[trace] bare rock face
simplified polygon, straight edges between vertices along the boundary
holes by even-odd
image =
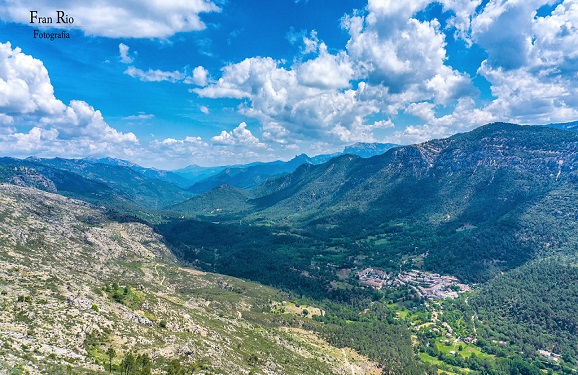
[[[57,192],[57,188],[52,180],[33,169],[25,167],[14,167],[14,173],[17,174],[9,179],[12,184],[19,186],[26,187],[33,187],[42,190],[52,192]]]
[[[92,307],[94,302],[90,299],[84,298],[77,298],[70,296],[66,299],[67,304],[74,306],[80,309],[81,310],[86,310]]]

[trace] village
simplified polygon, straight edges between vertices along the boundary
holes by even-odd
[[[423,298],[432,298],[436,299],[457,298],[459,294],[470,290],[469,286],[460,282],[455,276],[442,276],[438,274],[416,270],[406,271],[402,272],[393,279],[393,273],[388,273],[381,270],[370,268],[365,268],[356,274],[361,284],[376,289],[406,285],[417,293],[418,297]]]

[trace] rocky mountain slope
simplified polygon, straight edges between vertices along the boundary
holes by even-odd
[[[145,170],[134,170],[135,165],[113,165],[111,159],[103,159],[103,162],[83,159],[69,159],[55,158],[51,159],[35,158],[30,158],[21,162],[30,162],[30,167],[34,168],[46,166],[74,173],[79,175],[86,179],[99,182],[107,185],[124,198],[140,206],[152,209],[161,209],[165,206],[175,204],[193,196],[191,193],[166,180],[167,175],[160,175],[151,169],[148,174]]]
[[[380,373],[374,363],[348,349],[336,349],[311,332],[299,328],[299,322],[321,312],[311,306],[307,317],[302,311],[284,313],[272,307],[282,302],[283,295],[273,289],[237,279],[181,267],[158,235],[148,226],[128,220],[117,222],[108,217],[105,212],[84,202],[31,188],[2,184],[0,190],[0,371],[38,373],[60,372],[106,373],[109,365],[108,349],[114,349],[113,364],[115,369],[129,353],[146,354],[153,360],[153,371],[164,371],[168,362],[175,359],[204,373],[245,374],[321,374]]]

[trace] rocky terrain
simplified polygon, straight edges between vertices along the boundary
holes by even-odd
[[[179,265],[158,234],[144,224],[129,221],[115,222],[104,211],[84,202],[27,187],[4,184],[0,186],[0,373],[57,373],[66,369],[72,373],[108,373],[109,358],[106,353],[111,347],[115,352],[112,362],[114,370],[128,353],[146,354],[153,360],[153,373],[164,373],[168,362],[177,358],[183,365],[196,363],[202,373],[245,374],[376,374],[380,371],[375,364],[351,350],[332,347],[313,333],[300,328],[299,319],[310,319],[274,309],[284,296],[274,289],[230,277],[184,268]]]

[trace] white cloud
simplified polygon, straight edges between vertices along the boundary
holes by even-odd
[[[310,37],[306,36],[303,37],[303,41],[304,45],[302,52],[304,54],[314,53],[318,51],[319,46],[320,42],[318,38],[317,33],[314,29],[310,34]]]
[[[0,113],[0,125],[10,125],[14,123],[14,118],[5,114]]]
[[[8,116],[26,114],[31,114],[50,115],[59,113],[65,110],[66,106],[54,97],[54,90],[49,78],[48,72],[41,61],[23,53],[19,47],[12,49],[10,42],[4,44],[0,43],[0,112]]]
[[[253,143],[252,136],[248,130],[241,123],[238,127],[230,132],[222,132],[230,135],[236,141],[229,143],[221,143],[216,147],[213,142],[209,143],[203,141],[200,137],[188,136],[183,139],[168,138],[163,140],[153,140],[149,146],[151,151],[140,156],[145,164],[153,163],[156,165],[162,165],[165,169],[169,166],[182,166],[189,165],[193,163],[203,165],[229,165],[233,163],[245,163],[252,162],[256,160],[275,160],[279,158],[279,153],[275,152],[267,148],[261,143]]]
[[[89,3],[69,0],[61,0],[57,4],[51,0],[39,0],[34,2],[34,6],[31,10],[30,4],[16,1],[9,1],[0,3],[0,19],[30,25],[30,10],[38,11],[38,16],[50,16],[56,19],[56,9],[66,9],[66,14],[74,18],[74,23],[66,25],[70,28],[77,28],[83,30],[86,35],[102,36],[116,38],[122,37],[133,38],[166,38],[178,32],[184,32],[204,29],[205,25],[198,16],[202,13],[215,12],[221,11],[213,2],[206,0],[189,0],[137,1],[94,0]],[[34,24],[39,28],[47,25]]]
[[[210,112],[209,108],[206,106],[200,106],[199,108],[201,112],[208,115]]]
[[[299,35],[305,44],[296,62],[288,69],[283,62],[266,57],[255,57],[225,66],[219,79],[205,87],[191,90],[200,96],[210,98],[232,98],[242,100],[238,110],[242,114],[259,120],[262,126],[263,139],[287,146],[303,140],[317,140],[326,138],[332,142],[373,141],[375,130],[387,123],[367,124],[366,117],[378,114],[391,118],[412,103],[428,101],[432,103],[427,119],[434,119],[436,108],[454,105],[460,97],[477,95],[469,76],[446,65],[446,39],[437,20],[421,21],[413,17],[431,1],[422,0],[407,4],[397,1],[369,0],[366,13],[358,12],[343,18],[342,24],[351,36],[343,51],[330,52],[314,31],[307,37],[305,32],[292,33],[288,36],[294,44]],[[475,9],[474,2],[463,2],[465,11],[458,11],[459,4],[446,0],[444,6],[456,8],[456,20],[461,26]]]
[[[418,126],[409,126],[404,130],[396,132],[393,136],[388,138],[387,140],[394,143],[413,143],[422,142],[430,139],[447,137],[458,132],[462,132],[470,130],[476,127],[497,121],[503,121],[503,118],[498,118],[488,110],[476,108],[476,102],[471,98],[465,97],[458,100],[458,103],[452,113],[438,118],[428,120],[424,125]]]
[[[151,119],[155,117],[153,114],[147,114],[143,112],[139,112],[139,113],[140,114],[127,116],[122,118],[123,120],[134,121],[140,121],[147,120]]]
[[[411,103],[405,110],[405,112],[412,115],[417,117],[426,122],[432,121],[435,119],[434,104],[427,102],[421,102],[419,103]]]
[[[476,9],[482,4],[482,0],[441,0],[445,10],[451,10],[456,14],[447,21],[449,27],[455,27],[456,29],[454,36],[455,39],[460,38],[465,41],[467,46],[471,47],[472,43],[471,36],[471,21],[476,12]]]
[[[414,91],[421,94],[421,101],[435,97],[440,104],[445,104],[461,95],[468,95],[472,93],[472,85],[468,76],[444,64],[447,58],[445,37],[437,20],[421,21],[413,18],[414,13],[424,7],[429,1],[412,1],[410,5],[397,1],[382,1],[370,0],[368,6],[369,14],[365,17],[358,15],[343,18],[343,25],[349,32],[351,37],[346,46],[349,57],[356,67],[358,76],[374,85],[383,85],[392,94]]]
[[[122,133],[111,127],[105,122],[101,113],[83,101],[73,100],[67,105],[54,97],[54,90],[49,77],[48,72],[41,61],[23,53],[20,48],[12,48],[10,43],[0,44],[0,112],[0,121],[7,125],[33,125],[29,132],[20,132],[15,127],[8,132],[0,135],[0,150],[14,154],[47,154],[63,156],[110,153],[122,156],[125,145],[138,145],[138,140],[133,133]]]
[[[539,123],[573,121],[578,117],[578,4],[572,0],[567,0],[557,5],[552,14],[544,17],[536,17],[536,9],[543,5],[554,1],[537,0],[524,2],[510,0],[488,4],[483,13],[472,22],[474,40],[478,40],[488,49],[489,57],[481,65],[478,72],[490,82],[492,94],[497,98],[485,108],[503,119],[524,123]],[[503,42],[509,42],[511,50],[504,50]],[[511,16],[515,10],[517,15]]]
[[[160,144],[167,145],[173,145],[177,144],[181,145],[190,144],[205,146],[207,145],[206,143],[202,142],[202,138],[201,137],[197,137],[187,136],[186,138],[182,140],[178,140],[173,138],[167,138],[160,142]]]
[[[319,47],[320,52],[318,57],[307,61],[296,67],[297,75],[299,81],[302,85],[323,89],[335,89],[346,88],[350,86],[350,81],[354,75],[354,71],[345,52],[341,52],[337,55],[332,55],[327,52],[327,46],[322,42]]]
[[[251,145],[261,147],[265,146],[260,143],[259,139],[256,137],[246,128],[247,124],[245,122],[241,122],[236,128],[229,132],[223,131],[218,135],[211,138],[212,142],[217,145]]]
[[[40,118],[40,123],[48,127],[53,127],[58,129],[60,134],[71,138],[78,137],[86,137],[90,139],[99,140],[115,143],[121,143],[125,142],[134,143],[138,143],[136,136],[132,133],[122,133],[111,127],[106,123],[100,111],[96,110],[84,101],[72,100],[64,112],[55,116],[46,117]]]
[[[489,56],[488,61],[493,65],[509,69],[518,68],[526,64],[529,50],[532,44],[530,33],[531,32],[533,13],[545,1],[539,0],[526,0],[522,1],[516,0],[499,0],[488,3],[481,14],[474,18],[472,22],[472,36],[474,41],[480,45],[487,51]]]
[[[495,69],[484,63],[479,71],[492,85],[492,94],[497,97],[487,108],[493,112],[511,121],[534,124],[539,123],[571,121],[578,118],[578,77],[573,80],[565,78],[559,74],[554,77],[543,76],[533,73],[526,68],[513,70],[507,70],[500,68]]]
[[[207,85],[208,73],[208,71],[202,66],[197,66],[193,71],[192,77],[188,77],[185,81],[185,83],[191,83],[203,87]]]
[[[122,63],[129,64],[133,62],[133,58],[130,57],[128,53],[129,49],[130,48],[126,45],[122,43],[120,43],[119,46],[119,52],[121,60],[120,60]]]
[[[262,123],[263,139],[283,144],[292,143],[299,139],[319,138],[326,136],[342,139],[343,132],[335,132],[334,128],[338,125],[353,131],[354,124],[359,124],[359,118],[379,111],[371,102],[362,102],[359,98],[358,91],[352,89],[343,91],[332,89],[322,89],[301,84],[298,79],[296,71],[279,67],[279,62],[269,58],[250,58],[238,63],[224,67],[222,76],[217,82],[204,88],[192,90],[202,97],[217,98],[225,97],[241,99],[245,98],[250,101],[240,107],[240,113],[257,119]]]
[[[133,66],[129,66],[124,73],[134,78],[136,78],[144,82],[158,82],[165,81],[176,82],[185,79],[185,75],[181,72],[177,70],[172,72],[168,71],[156,70],[150,69],[146,71],[146,72]]]
[[[488,2],[478,15],[475,10],[482,2],[478,1],[463,2],[455,0],[442,0],[444,8],[453,10],[456,16],[448,21],[450,27],[456,27],[455,36],[464,39],[468,44],[477,43],[487,51],[488,57],[480,66],[477,73],[489,82],[494,99],[484,104],[476,103],[461,80],[467,77],[448,72],[449,67],[443,65],[434,76],[425,81],[426,90],[435,91],[432,101],[425,102],[418,97],[406,98],[405,112],[421,119],[424,124],[411,126],[394,134],[389,140],[396,142],[416,142],[446,136],[494,121],[507,121],[529,124],[572,121],[578,118],[578,16],[578,5],[575,0],[560,1],[550,15],[537,16],[536,10],[546,4],[554,5],[558,1],[550,0],[497,0]],[[454,99],[458,100],[451,113],[436,118],[436,110],[440,104],[449,103]],[[364,26],[361,21],[355,20],[351,23],[359,30]]]

